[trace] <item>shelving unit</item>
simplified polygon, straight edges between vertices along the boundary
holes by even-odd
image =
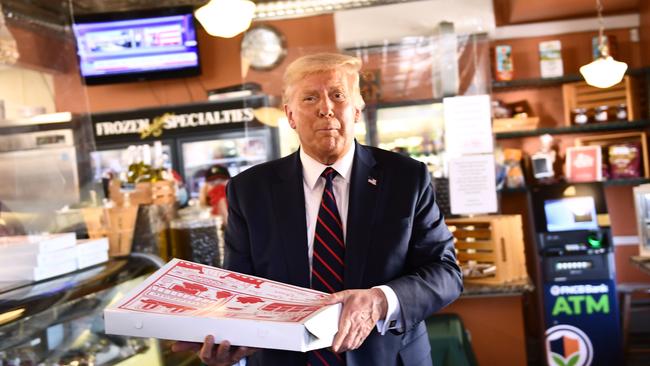
[[[650,183],[650,179],[646,178],[632,178],[628,179],[622,179],[608,180],[603,182],[604,187],[605,186],[634,186],[642,184]]]
[[[631,178],[627,179],[622,179],[606,180],[601,182],[605,187],[614,186],[634,186],[642,184],[650,183],[650,178]],[[530,187],[520,187],[518,188],[505,188],[498,191],[498,193],[507,194],[521,193],[525,193],[530,191]],[[562,182],[561,184],[566,184],[566,182]],[[579,182],[582,183],[589,183],[587,182]]]
[[[624,130],[641,129],[650,127],[650,120],[639,120],[637,121],[625,121],[615,122],[595,123],[583,125],[579,125],[555,127],[550,128],[546,127],[533,130],[519,131],[503,132],[495,134],[496,139],[521,138],[524,137],[539,136],[545,134],[557,135],[564,134],[573,134],[597,132],[620,131]]]
[[[585,80],[580,74],[569,74],[561,77],[549,78],[523,79],[507,81],[492,81],[492,88],[493,92],[504,91],[509,89],[528,88],[534,88],[558,86],[565,83]],[[650,67],[630,69],[625,73],[628,75],[637,76],[650,73]]]
[[[557,86],[569,82],[573,82],[583,80],[582,76],[573,74],[574,75],[566,75],[561,77],[528,79],[522,79],[507,81],[492,81],[492,88],[493,92],[504,90],[522,88],[533,88]]]

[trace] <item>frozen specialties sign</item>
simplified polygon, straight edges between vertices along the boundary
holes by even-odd
[[[150,136],[159,137],[162,135],[164,130],[171,130],[181,128],[190,128],[228,123],[235,123],[250,122],[254,120],[253,108],[242,108],[238,109],[219,111],[212,111],[180,114],[168,113],[152,118],[145,118],[126,120],[99,122],[95,124],[95,132],[97,137],[114,135],[133,134],[140,134],[142,140]]]
[[[194,132],[203,132],[226,128],[241,128],[251,124],[251,127],[261,125],[254,115],[255,108],[266,105],[266,98],[257,97],[244,102],[210,103],[192,104],[151,109],[145,109],[112,113],[98,114],[92,115],[94,134],[95,138],[98,142],[140,139],[140,140],[157,139]]]

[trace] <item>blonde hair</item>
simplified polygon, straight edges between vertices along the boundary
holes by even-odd
[[[362,64],[361,60],[355,57],[341,54],[331,53],[318,53],[300,57],[292,62],[285,71],[283,78],[283,103],[287,104],[291,96],[291,88],[294,83],[306,76],[333,70],[340,70],[351,76],[352,84],[352,90],[354,103],[357,108],[362,109],[366,105],[360,93],[359,78],[359,74]]]

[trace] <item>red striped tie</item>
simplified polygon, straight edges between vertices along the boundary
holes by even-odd
[[[321,203],[318,214],[315,231],[313,248],[312,269],[312,288],[323,292],[332,293],[343,290],[343,282],[345,249],[342,224],[333,192],[333,180],[337,173],[333,168],[327,167],[321,175],[326,181]],[[308,366],[345,365],[345,354],[337,354],[325,349],[308,352]]]

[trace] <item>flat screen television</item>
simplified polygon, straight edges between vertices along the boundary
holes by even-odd
[[[93,14],[75,16],[72,25],[75,36],[80,70],[82,78],[87,85],[91,85],[176,77],[194,76],[200,74],[200,63],[195,21],[192,7],[176,7],[139,11]]]

